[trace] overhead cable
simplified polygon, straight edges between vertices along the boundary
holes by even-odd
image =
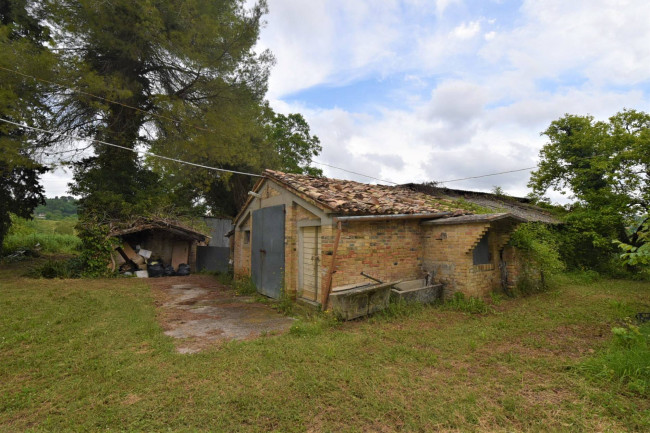
[[[225,169],[203,165],[165,156],[155,154],[147,151],[134,149],[119,145],[89,138],[84,138],[76,136],[29,126],[25,125],[2,118],[0,118],[0,121],[17,126],[22,128],[59,136],[71,139],[83,141],[90,141],[101,144],[125,150],[144,155],[158,158],[183,164],[215,171],[222,172],[245,175],[256,177],[265,177],[262,175]]]
[[[530,170],[537,168],[537,166],[532,166],[534,167],[530,167],[519,169],[506,171],[487,174],[456,179],[447,180],[443,181],[437,181],[437,183],[445,183],[461,181],[465,180],[481,178],[505,174]]]
[[[358,175],[372,179],[391,184],[398,185],[398,183],[383,179],[378,178],[353,171],[331,165],[313,160],[311,162],[321,165],[347,172],[349,173]]]
[[[155,113],[115,101],[74,88],[70,87],[48,80],[27,74],[8,68],[0,66],[0,69],[28,78],[54,85],[88,96],[110,103],[118,105],[144,113],[153,116],[179,123],[181,123],[202,131],[215,133],[215,131],[210,129],[200,127],[182,120]],[[437,181],[437,183],[447,183],[482,178],[535,169],[538,166],[481,175],[442,181]],[[321,165],[382,182],[399,185],[398,183],[353,171],[318,161],[312,160],[313,163]],[[134,150],[126,147],[122,147],[123,149],[160,158],[219,171],[232,172],[228,170],[209,167],[158,155],[147,152]],[[14,123],[17,126],[52,134],[67,135],[56,132],[43,130]],[[235,173],[261,177],[263,176],[254,174],[231,171]],[[121,146],[95,140],[90,140],[100,143],[117,147]],[[79,137],[69,136],[67,137],[82,140],[86,140]],[[9,123],[13,123],[1,118],[0,119]]]
[[[27,74],[8,68],[0,66],[0,69],[6,71],[28,78],[61,87],[74,92],[88,96],[113,104],[119,105],[146,114],[190,126],[194,128],[202,131],[216,133],[214,130],[200,127],[182,120],[145,110],[120,102],[111,100],[101,96],[95,95],[91,93],[48,80]]]

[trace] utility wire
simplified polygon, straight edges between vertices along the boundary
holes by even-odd
[[[537,168],[537,166],[532,166],[534,167],[530,167],[519,169],[506,171],[487,174],[481,175],[462,178],[448,180],[442,181],[438,181],[438,183],[445,183],[461,181],[465,180],[481,178],[499,175],[530,170]]]
[[[0,118],[0,121],[23,128],[45,133],[82,141],[90,141],[121,149],[148,156],[154,157],[179,163],[201,168],[222,172],[246,175],[256,177],[265,177],[262,175],[231,170],[230,170],[208,166],[190,162],[178,159],[155,154],[147,151],[132,149],[127,147],[90,138],[84,138],[76,136],[29,126],[25,125],[2,118]]]
[[[378,178],[360,173],[331,165],[313,160],[311,162],[321,165],[322,165],[336,169],[350,173],[358,175],[372,179],[391,184],[398,185],[398,183],[383,179]]]
[[[113,104],[119,105],[143,113],[153,116],[179,123],[181,123],[202,131],[216,133],[214,130],[200,127],[182,120],[144,110],[130,105],[115,101],[74,88],[63,85],[55,82],[30,75],[11,69],[0,66],[0,69],[9,72],[38,81],[58,86],[62,88],[88,96]]]
[[[9,72],[28,78],[54,85],[88,96],[110,103],[118,105],[144,113],[153,116],[190,126],[198,130],[215,133],[217,133],[210,129],[200,127],[178,119],[155,113],[112,100],[48,80],[40,78],[11,69],[0,66],[0,69]],[[91,139],[93,141],[111,146],[118,147],[138,153],[142,153],[148,155],[177,162],[214,170],[248,175],[262,177],[262,176],[254,174],[232,171],[205,166],[158,155],[143,151],[139,151],[113,144]],[[535,169],[537,166],[488,174],[441,181],[437,183],[448,183],[494,176],[511,173]],[[313,164],[314,163],[371,179],[395,185],[399,185],[398,183],[364,174],[328,164],[312,160]],[[0,118],[0,120],[13,124],[17,126],[52,134],[66,135],[52,131],[40,130],[40,129],[14,123]],[[73,136],[67,136],[67,137],[81,140],[85,139]]]

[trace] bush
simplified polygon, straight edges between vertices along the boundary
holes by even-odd
[[[519,226],[510,239],[510,244],[517,248],[522,257],[520,272],[517,283],[517,292],[524,294],[542,291],[548,288],[548,281],[565,269],[564,263],[560,259],[557,235],[545,224],[539,223],[527,223]]]

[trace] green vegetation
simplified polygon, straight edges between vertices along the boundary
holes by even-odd
[[[637,312],[650,310],[648,283],[603,279],[586,284],[560,276],[557,289],[523,298],[502,299],[491,314],[468,314],[435,306],[420,306],[399,317],[376,315],[370,320],[339,323],[323,312],[298,321],[286,335],[223,344],[190,356],[176,353],[173,339],[164,335],[156,319],[154,301],[146,281],[136,279],[38,280],[19,278],[18,264],[0,269],[0,427],[2,431],[114,430],[119,431],[411,431],[647,431],[650,427],[650,400],[637,375],[622,382],[601,368],[611,350],[611,328]]]
[[[565,269],[564,263],[560,258],[558,237],[556,232],[546,224],[530,222],[520,225],[513,234],[510,240],[510,244],[516,247],[522,256],[520,274],[518,280],[517,291],[522,294],[534,293],[546,289],[550,280]]]
[[[455,292],[452,298],[444,302],[442,306],[445,309],[463,312],[473,314],[481,314],[490,312],[490,308],[483,299],[475,297],[467,297],[461,292]]]
[[[613,339],[605,351],[595,357],[584,362],[579,368],[601,383],[614,383],[620,386],[622,390],[650,397],[650,323],[638,326],[629,321],[623,325],[612,328]]]
[[[37,206],[34,210],[35,215],[43,214],[47,220],[61,220],[70,217],[77,217],[77,201],[74,197],[68,196],[57,197],[52,198],[45,198],[45,204]]]
[[[75,234],[74,228],[77,222],[75,218],[70,218],[60,221],[36,220],[28,220],[14,216],[12,219],[12,226],[2,245],[2,255],[7,255],[19,250],[24,250],[39,251],[45,253],[57,253],[70,254],[77,253],[82,241]]]
[[[570,269],[591,269],[610,274],[620,272],[625,264],[617,257],[620,253],[612,241],[617,241],[632,248],[639,248],[646,242],[634,232],[629,232],[624,229],[647,212],[650,207],[650,179],[647,175],[650,165],[648,142],[650,135],[650,114],[634,110],[623,110],[606,121],[597,121],[591,116],[567,115],[553,122],[543,133],[550,141],[541,149],[539,169],[532,172],[529,184],[538,199],[549,189],[572,194],[574,198],[564,218],[566,224],[558,229],[562,258]],[[628,265],[640,263],[627,260]],[[638,251],[627,249],[626,253]]]

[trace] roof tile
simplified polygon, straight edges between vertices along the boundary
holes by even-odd
[[[427,194],[398,186],[372,185],[352,181],[296,174],[290,174],[266,169],[264,175],[274,180],[304,194],[313,200],[330,209],[336,213],[350,215],[363,215],[412,214],[435,213],[451,211],[459,215],[472,213],[453,200],[433,197]]]

